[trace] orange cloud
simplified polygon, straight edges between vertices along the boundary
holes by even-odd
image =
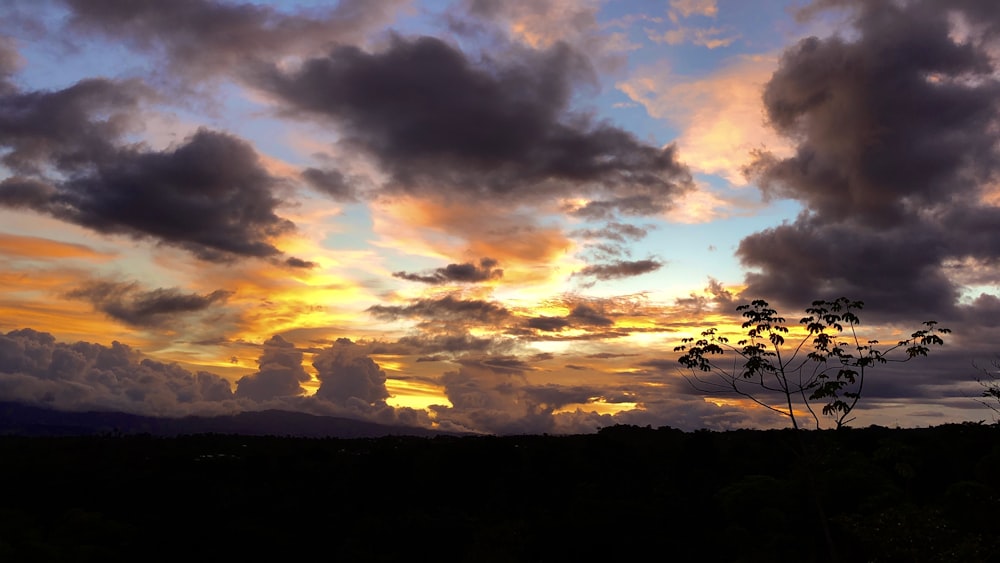
[[[777,135],[766,123],[762,99],[762,88],[777,67],[777,57],[769,55],[740,57],[720,71],[702,78],[688,79],[674,75],[661,67],[645,67],[616,86],[635,101],[642,104],[653,117],[669,120],[682,128],[678,142],[680,159],[697,171],[721,175],[734,185],[746,185],[742,169],[750,160],[751,150],[765,148],[780,157],[792,155],[793,146],[788,140]]]
[[[83,258],[97,260],[106,260],[116,256],[112,253],[101,252],[82,244],[69,243],[40,237],[15,235],[0,232],[0,254],[12,257],[44,259],[49,258]]]
[[[550,280],[559,270],[559,264],[569,260],[568,256],[574,249],[574,244],[559,227],[539,225],[534,217],[513,210],[499,209],[490,204],[473,204],[404,197],[382,202],[373,208],[373,229],[380,238],[376,244],[408,254],[435,258],[448,263],[462,259],[477,260],[484,257],[495,259],[504,270],[503,285],[536,283]],[[560,276],[568,275],[571,271],[565,271]]]

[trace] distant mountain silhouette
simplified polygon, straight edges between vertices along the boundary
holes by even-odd
[[[391,435],[433,437],[444,433],[424,428],[380,424],[338,417],[319,416],[296,412],[275,410],[241,412],[237,414],[211,417],[193,416],[178,418],[151,417],[118,412],[77,412],[61,411],[10,402],[0,402],[0,435],[45,436],[77,436],[111,434],[148,434],[158,436],[174,436],[212,433],[263,436],[288,436],[314,438],[326,437],[341,438],[372,438]]]

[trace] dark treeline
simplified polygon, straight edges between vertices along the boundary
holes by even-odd
[[[404,560],[499,561],[627,560],[648,553],[669,561],[1000,561],[1000,426],[964,424],[922,429],[863,429],[798,433],[783,431],[683,432],[668,428],[610,427],[594,435],[547,436],[332,439],[198,435],[170,438],[146,436],[62,437],[0,437],[0,561],[165,561],[281,557],[285,560],[400,561]],[[831,556],[820,514],[824,514],[837,554]]]

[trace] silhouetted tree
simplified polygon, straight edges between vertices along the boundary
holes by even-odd
[[[981,376],[976,378],[978,383],[983,387],[981,403],[996,413],[1000,414],[1000,378],[997,374],[1000,370],[1000,360],[992,360],[990,368],[980,367]]]
[[[814,405],[822,404],[821,412],[841,428],[853,420],[851,414],[861,397],[867,371],[879,363],[902,362],[928,355],[931,345],[944,345],[941,335],[951,332],[934,321],[923,322],[925,328],[913,332],[910,338],[880,349],[878,340],[862,340],[856,331],[861,322],[857,314],[865,304],[842,297],[831,301],[818,300],[805,310],[806,316],[799,320],[805,332],[796,344],[786,345],[790,330],[784,319],[762,299],[736,307],[746,320],[742,324],[746,337],[734,345],[715,328],[706,329],[699,338],[686,338],[673,350],[684,352],[678,361],[693,372],[689,379],[700,391],[735,393],[790,419],[793,428],[800,428],[794,409],[799,400],[813,417],[817,430],[822,426]],[[731,365],[723,365],[723,357],[727,351],[736,355]]]

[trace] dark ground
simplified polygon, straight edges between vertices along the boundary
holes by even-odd
[[[668,561],[832,561],[831,544],[839,561],[930,562],[1000,561],[1000,425],[962,424],[923,429],[862,429],[794,434],[790,431],[682,432],[667,428],[611,427],[595,435],[490,437],[389,437],[373,439],[316,439],[203,434],[170,438],[148,436],[0,437],[0,561],[162,561],[282,557],[282,561],[551,561],[642,558],[646,552]]]

